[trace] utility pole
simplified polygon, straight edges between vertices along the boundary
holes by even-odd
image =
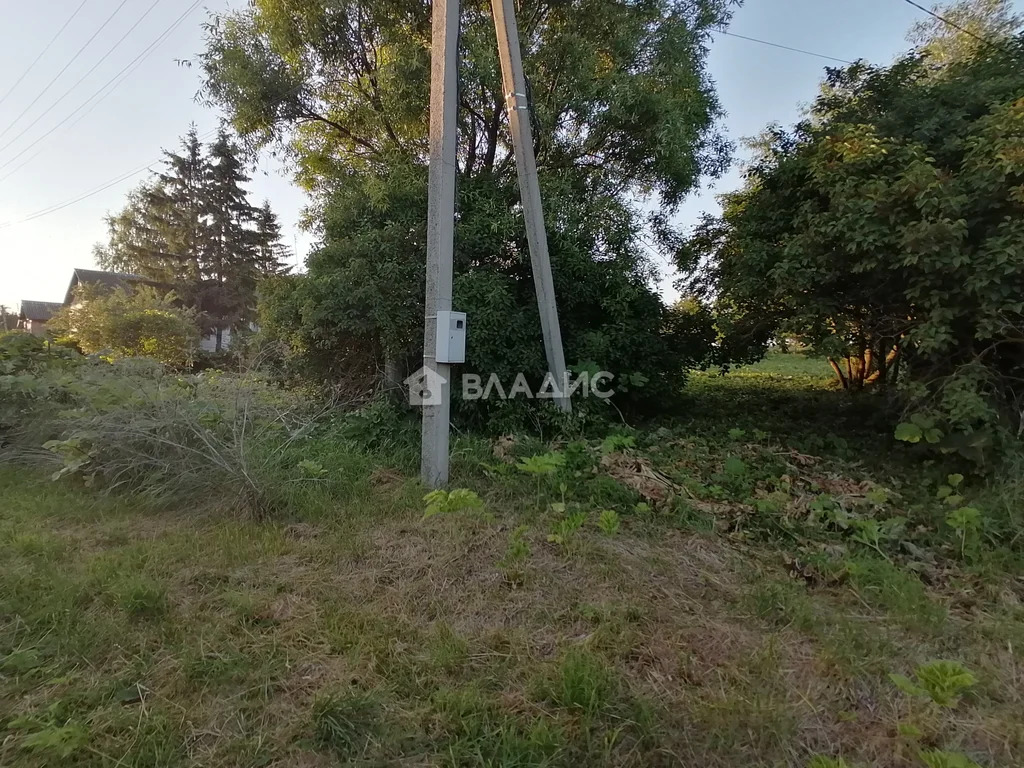
[[[428,192],[427,249],[423,365],[427,387],[441,391],[423,391],[421,454],[421,479],[427,487],[438,488],[447,483],[449,471],[450,364],[436,362],[437,313],[452,309],[452,299],[457,133],[459,0],[432,0],[432,28]]]
[[[556,383],[556,403],[562,411],[571,412],[571,404],[567,393],[563,388],[566,383],[566,370],[545,229],[525,80],[513,0],[492,0],[492,11],[494,19],[508,115],[512,136],[526,229],[548,368]]]

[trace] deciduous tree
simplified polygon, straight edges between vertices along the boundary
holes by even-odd
[[[323,235],[323,245],[308,260],[308,274],[295,293],[295,312],[309,351],[336,360],[358,339],[384,360],[414,359],[422,337],[430,32],[430,5],[408,0],[257,1],[248,9],[218,17],[209,27],[205,65],[208,98],[226,109],[238,134],[255,147],[278,145],[295,161],[297,180],[313,194],[312,220]],[[640,203],[648,197],[670,211],[705,176],[716,176],[726,165],[728,146],[715,127],[721,111],[704,65],[710,31],[729,17],[726,0],[655,0],[639,3],[587,0],[551,4],[526,0],[518,8],[554,275],[568,359],[624,372],[642,371],[661,394],[676,386],[684,365],[705,352],[673,345],[664,335],[671,315],[653,289],[650,250],[662,250],[665,227],[651,227]],[[469,370],[541,374],[545,367],[493,28],[489,2],[476,0],[463,4],[458,166],[459,184],[456,241],[456,302],[470,314]]]
[[[716,296],[727,343],[742,339],[757,346],[782,328],[794,329],[831,358],[838,377],[849,389],[894,380],[900,365],[913,407],[945,425],[946,432],[972,433],[1020,420],[1024,363],[1024,37],[1002,37],[963,56],[932,58],[928,45],[885,68],[860,63],[831,71],[809,118],[788,132],[772,128],[742,190],[725,196],[723,215],[704,219],[680,261],[694,283]]]

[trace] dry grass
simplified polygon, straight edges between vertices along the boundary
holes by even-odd
[[[0,476],[5,505],[0,521],[0,660],[0,765],[268,766],[387,765],[805,765],[813,754],[843,755],[851,765],[914,766],[920,744],[964,751],[991,766],[1018,764],[1024,749],[1019,612],[1013,593],[956,607],[950,619],[918,625],[870,592],[842,584],[809,587],[790,578],[779,552],[709,536],[669,532],[660,537],[582,532],[568,548],[550,544],[539,530],[526,533],[530,549],[519,580],[510,581],[500,566],[515,520],[421,519],[415,495],[393,472],[374,475],[374,495],[339,511],[335,520],[281,525],[216,518],[154,517],[140,509],[55,488],[41,489],[8,472]],[[978,674],[981,683],[955,710],[942,711],[908,699],[885,676],[936,657],[958,657]],[[922,736],[901,736],[900,725],[913,724]],[[368,506],[388,513],[360,514]]]

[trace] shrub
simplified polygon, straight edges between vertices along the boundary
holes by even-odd
[[[83,285],[76,290],[74,303],[58,311],[50,321],[50,327],[74,342],[87,354],[104,353],[112,357],[146,356],[170,365],[183,366],[194,358],[198,340],[198,328],[194,312],[180,307],[173,294],[161,295],[148,286],[138,286],[130,291],[122,287],[105,294],[99,286]]]

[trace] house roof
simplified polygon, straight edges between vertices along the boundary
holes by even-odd
[[[49,320],[53,314],[63,306],[61,303],[25,300],[21,300],[21,304],[20,315],[32,321],[45,322]]]
[[[70,304],[74,289],[77,285],[87,283],[101,285],[111,289],[115,289],[128,283],[141,280],[141,277],[133,274],[88,269],[76,268],[73,272],[72,278],[65,295],[64,304]]]

